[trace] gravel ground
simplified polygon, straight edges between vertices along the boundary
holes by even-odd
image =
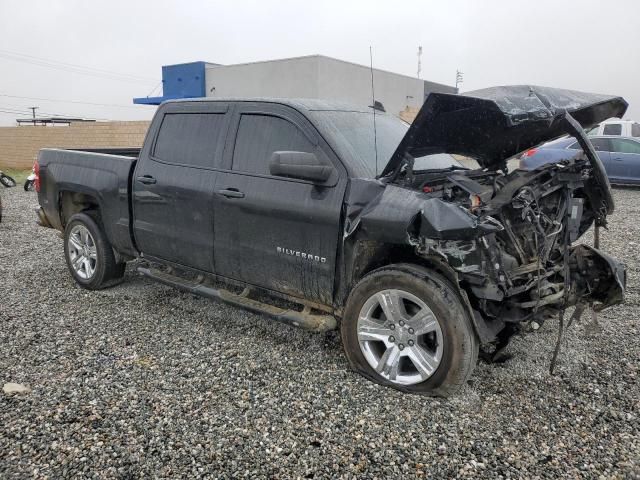
[[[556,377],[548,375],[548,367],[557,333],[556,322],[547,322],[539,332],[515,339],[509,348],[515,357],[502,365],[479,364],[469,385],[454,399],[444,400],[408,395],[374,385],[349,370],[338,338],[299,331],[250,313],[154,284],[136,275],[130,266],[125,283],[103,292],[87,292],[75,287],[63,259],[62,242],[55,232],[34,225],[35,195],[16,188],[1,191],[6,212],[0,230],[0,383],[17,382],[33,389],[28,395],[0,395],[0,478],[245,477],[294,478],[423,476],[429,478],[464,477],[507,478],[640,478],[639,388],[640,322],[638,279],[640,260],[640,190],[615,190],[618,209],[601,241],[605,249],[628,262],[629,282],[627,302],[600,315],[600,332],[589,328],[585,321],[569,330]]]

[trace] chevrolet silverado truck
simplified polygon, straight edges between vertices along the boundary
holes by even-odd
[[[270,316],[277,320],[316,331],[340,330],[345,353],[353,369],[375,382],[408,392],[448,396],[469,379],[481,351],[490,358],[502,350],[514,333],[535,328],[556,315],[561,323],[567,307],[602,309],[622,301],[626,279],[624,266],[594,246],[575,243],[593,225],[597,238],[614,206],[610,186],[599,159],[583,129],[625,112],[627,105],[623,98],[541,87],[516,86],[491,88],[462,95],[430,94],[411,125],[380,111],[316,100],[266,99],[202,99],[169,101],[159,106],[138,156],[49,149],[40,151],[36,169],[40,224],[64,232],[64,253],[70,273],[80,286],[94,291],[122,280],[127,262],[138,258],[137,271],[156,281]],[[574,136],[583,149],[583,156],[531,170],[508,172],[506,160],[530,148],[566,134]],[[464,168],[450,153],[474,159],[478,168]]]

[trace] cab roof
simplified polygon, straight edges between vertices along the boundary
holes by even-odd
[[[289,106],[302,111],[348,111],[366,113],[370,113],[374,110],[370,107],[358,106],[344,102],[305,98],[289,98],[267,97],[223,97],[217,98],[208,97],[204,98],[184,99],[169,100],[162,103],[162,105],[176,103],[181,104],[205,102],[255,102],[279,104]],[[376,114],[384,114],[384,112],[376,111]]]

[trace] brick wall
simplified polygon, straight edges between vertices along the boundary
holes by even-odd
[[[0,168],[30,169],[40,148],[99,148],[122,147],[141,147],[150,122],[146,121],[123,121],[117,122],[75,123],[68,126],[45,127],[41,126],[0,127]]]

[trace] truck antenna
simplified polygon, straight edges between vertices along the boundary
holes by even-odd
[[[376,117],[376,106],[374,84],[373,60],[372,53],[372,48],[370,45],[370,64],[371,82],[372,102],[373,116],[374,138],[375,162],[375,173],[377,178],[378,172],[378,163],[377,140]]]

